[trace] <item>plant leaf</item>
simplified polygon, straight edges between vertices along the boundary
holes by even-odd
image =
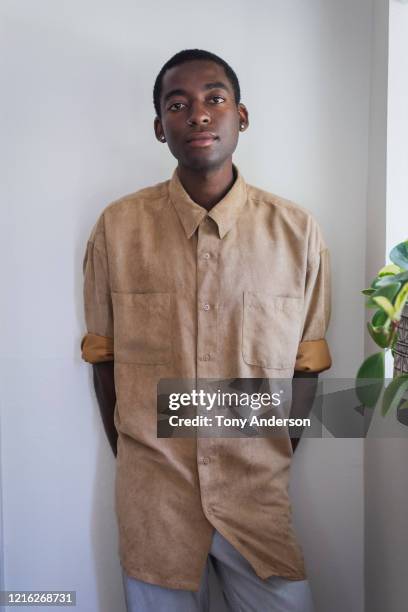
[[[384,378],[384,353],[385,352],[381,351],[370,356],[363,362],[358,371],[357,377],[362,379],[367,378]]]
[[[375,289],[373,288],[370,288],[362,290],[362,294],[370,296],[371,295],[375,292]]]
[[[394,305],[396,318],[400,319],[402,312],[408,297],[408,283],[406,283],[396,297]]]
[[[402,283],[396,282],[393,283],[388,285],[384,287],[377,289],[373,295],[374,297],[381,296],[387,298],[392,303],[394,299],[400,289]]]
[[[371,323],[373,327],[381,327],[385,326],[389,319],[384,311],[380,309],[373,315]]]
[[[365,307],[369,309],[377,309],[378,307],[378,305],[374,302],[372,301],[370,297],[366,300],[365,305]]]
[[[367,326],[370,335],[376,344],[382,348],[388,348],[391,340],[390,333],[382,327],[375,327],[368,321]]]
[[[373,296],[372,299],[380,308],[384,310],[391,319],[394,320],[395,314],[395,310],[391,302],[386,297],[380,296]]]
[[[375,290],[382,286],[382,281],[383,283],[384,278],[389,279],[391,275],[386,275],[386,277],[382,277],[376,276],[373,280],[370,286],[370,288],[374,289]],[[387,285],[388,284],[389,284],[394,281],[388,281]]]
[[[385,266],[378,272],[377,277],[380,277],[388,275],[395,275],[400,273],[404,270],[401,267],[394,264],[389,264]]]
[[[358,371],[356,379],[356,393],[360,401],[364,406],[372,408],[376,405],[382,390],[384,375],[384,352],[382,351],[370,356],[363,362]],[[373,379],[377,382],[367,384],[367,379]]]
[[[400,283],[392,283],[386,286],[378,288],[374,293],[369,296],[366,302],[366,306],[369,308],[373,308],[377,307],[377,303],[374,301],[374,297],[383,297],[387,298],[391,302],[392,302],[400,289],[401,285]]]
[[[375,280],[375,287],[373,288],[377,288],[384,287],[397,282],[407,282],[408,280],[408,271],[405,271],[400,274],[394,275],[387,275],[380,278],[377,277]]]
[[[408,270],[408,240],[407,240],[397,245],[391,250],[390,254],[390,258],[393,263],[399,266],[405,270]]]
[[[387,387],[384,394],[382,405],[382,413],[384,416],[391,410],[396,408],[400,402],[404,394],[408,388],[408,374],[403,374],[392,380],[392,381]]]

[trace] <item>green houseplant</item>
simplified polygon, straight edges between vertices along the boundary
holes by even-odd
[[[408,298],[408,239],[392,248],[389,256],[392,263],[382,268],[375,277],[370,287],[361,291],[366,297],[366,307],[374,310],[371,320],[366,324],[371,337],[381,350],[371,355],[362,363],[357,374],[356,385],[356,391],[360,401],[365,406],[371,408],[375,406],[381,394],[384,385],[385,365],[385,353],[390,350],[395,357],[395,352],[401,320]],[[396,407],[408,408],[408,401],[400,404],[408,387],[408,372],[396,375],[386,388],[382,400],[382,410],[383,416]],[[367,379],[376,379],[371,383],[367,385]]]

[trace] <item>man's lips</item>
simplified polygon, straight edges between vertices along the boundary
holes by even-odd
[[[211,145],[218,137],[214,133],[210,132],[196,132],[198,133],[192,134],[188,137],[186,143],[193,147],[206,147]]]

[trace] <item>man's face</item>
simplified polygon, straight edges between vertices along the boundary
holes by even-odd
[[[164,136],[172,153],[181,165],[194,169],[207,169],[220,167],[227,159],[231,158],[237,144],[241,124],[248,125],[248,114],[243,104],[236,104],[232,85],[221,66],[212,61],[194,60],[169,69],[163,77],[161,99],[161,119],[155,118],[155,133],[159,141]]]

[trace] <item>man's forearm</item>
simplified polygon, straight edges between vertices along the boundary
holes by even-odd
[[[291,418],[301,418],[303,419],[308,417],[312,408],[317,389],[318,381],[318,373],[310,372],[296,372],[295,370],[292,383],[292,395]],[[300,438],[291,438],[292,447],[294,452],[299,442]]]
[[[109,441],[110,445],[115,456],[117,455],[117,442],[118,434],[114,422],[114,413],[116,401],[116,395],[114,379],[114,361],[107,361],[93,364],[93,378],[95,390],[105,431]]]

